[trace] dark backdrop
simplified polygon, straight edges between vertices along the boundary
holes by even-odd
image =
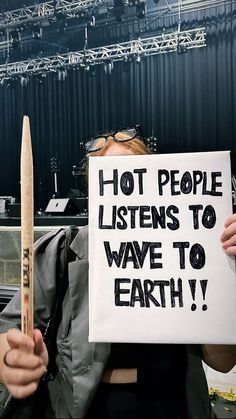
[[[24,112],[30,115],[35,169],[35,191],[36,209],[44,208],[54,191],[53,184],[53,177],[50,171],[50,158],[56,155],[60,164],[60,171],[58,175],[58,186],[61,197],[66,196],[70,188],[75,186],[75,179],[72,175],[72,166],[77,164],[81,159],[79,144],[81,140],[94,135],[96,131],[128,126],[134,123],[141,123],[146,135],[155,135],[158,139],[159,153],[219,150],[232,150],[232,170],[236,172],[236,144],[235,140],[236,128],[235,108],[236,92],[236,17],[231,5],[224,9],[218,10],[210,18],[203,17],[199,14],[185,23],[185,27],[206,26],[207,36],[207,47],[191,50],[184,54],[172,53],[141,58],[141,63],[115,63],[111,75],[105,74],[103,66],[95,66],[93,75],[80,69],[69,71],[65,81],[58,81],[55,74],[49,74],[40,81],[31,76],[27,87],[22,87],[19,80],[0,86],[0,195],[11,195],[19,198],[19,163],[22,122]]]

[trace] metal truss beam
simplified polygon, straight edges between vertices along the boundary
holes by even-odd
[[[123,43],[111,45],[75,52],[71,52],[54,56],[41,58],[31,59],[21,62],[7,63],[0,66],[0,79],[2,80],[13,77],[18,75],[54,72],[60,69],[66,69],[66,68],[91,66],[103,63],[112,63],[116,61],[134,59],[141,57],[158,54],[172,52],[179,50],[183,52],[189,49],[198,48],[206,46],[206,36],[205,27],[194,29],[186,31],[177,31],[170,33],[164,33],[155,37],[141,38]]]
[[[0,29],[17,26],[41,20],[45,18],[53,18],[59,13],[69,17],[73,17],[77,15],[82,11],[93,9],[106,6],[113,7],[115,2],[111,0],[51,0],[50,1],[28,6],[14,10],[2,12],[0,16]],[[231,3],[235,3],[235,0],[181,0],[170,3],[166,2],[165,6],[157,6],[155,9],[155,13],[162,15],[163,12],[167,12],[174,15],[180,11],[186,13],[223,5]],[[131,6],[137,3],[131,0],[127,3]],[[153,8],[151,12],[154,12]]]
[[[15,10],[12,10],[1,13],[0,18],[0,27],[1,29],[39,21],[45,18],[51,18],[55,17],[59,13],[69,17],[74,17],[80,12],[84,10],[89,10],[89,9],[110,4],[114,4],[109,0],[57,0],[56,2],[53,0],[35,5],[26,6]]]
[[[224,5],[236,3],[236,0],[180,0],[173,3],[170,3],[166,2],[166,5],[158,7],[156,11],[158,12],[156,13],[162,15],[163,13],[168,11],[168,15],[169,14],[188,13],[193,12],[197,12],[197,11],[209,9],[213,7],[226,6]]]
[[[44,18],[53,16],[55,10],[53,1],[50,1],[46,3],[42,3],[35,5],[27,6],[14,10],[12,10],[1,13],[0,20],[0,25],[1,29],[11,26],[10,27],[18,25],[23,24]]]

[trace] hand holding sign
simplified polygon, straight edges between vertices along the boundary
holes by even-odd
[[[228,218],[225,222],[225,229],[221,236],[222,246],[225,251],[228,255],[231,255],[236,256],[236,214],[234,214]]]

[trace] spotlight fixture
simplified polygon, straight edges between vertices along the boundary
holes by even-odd
[[[26,87],[28,84],[28,80],[29,82],[28,76],[24,74],[23,73],[20,77],[20,83],[22,87]]]
[[[105,74],[110,75],[111,75],[112,71],[114,67],[114,65],[113,61],[107,61],[109,62],[105,62],[104,65],[104,70]]]
[[[140,19],[145,17],[146,11],[146,4],[145,2],[141,2],[137,4],[136,9],[136,16]]]
[[[66,17],[66,15],[61,12],[57,12],[56,14],[57,28],[57,32],[61,32],[61,33],[65,32],[66,28],[67,28],[68,24]]]
[[[32,35],[35,40],[40,40],[38,39],[42,38],[42,27],[37,25],[38,26],[33,27],[32,34]]]
[[[94,15],[90,17],[87,21],[87,29],[90,30],[88,29],[92,29],[94,28],[96,23],[95,17]]]
[[[157,137],[156,137],[152,134],[153,135],[147,138],[147,143],[152,152],[152,153],[156,153],[158,152],[158,148],[157,144],[158,142]]]
[[[178,54],[182,54],[187,53],[187,47],[184,45],[182,45],[178,43],[177,48],[177,52]]]
[[[15,49],[19,47],[20,45],[20,38],[21,40],[20,33],[17,31],[19,30],[13,30],[10,34],[10,41],[12,45],[13,48]]]
[[[67,76],[67,69],[61,68],[63,69],[58,69],[57,76],[57,80],[60,81],[65,81]]]

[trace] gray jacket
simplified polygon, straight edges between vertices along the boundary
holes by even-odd
[[[57,418],[83,418],[93,397],[110,353],[110,344],[104,343],[88,343],[88,321],[89,317],[88,306],[88,227],[81,227],[70,247],[76,255],[76,260],[69,263],[69,286],[63,302],[63,316],[58,332],[57,340],[58,354],[57,359],[58,373],[54,381],[49,383],[49,389],[52,402]],[[35,247],[35,327],[45,328],[52,310],[56,289],[56,272],[58,272],[58,264],[63,264],[63,252],[65,233],[64,228],[47,234],[37,241]],[[188,345],[186,349],[187,357],[187,369],[183,371],[186,385],[186,397],[188,418],[205,418],[210,417],[210,407],[206,381],[201,362],[200,346],[196,345]],[[0,332],[4,332],[14,326],[20,327],[20,291],[8,305],[0,315]]]
[[[57,359],[58,373],[55,380],[49,383],[49,389],[52,402],[57,418],[83,418],[101,377],[105,364],[110,352],[110,344],[96,343],[88,343],[88,264],[87,227],[81,227],[70,248],[76,253],[76,260],[69,264],[69,286],[63,304],[63,315],[57,338],[58,354]],[[45,328],[50,315],[55,297],[56,283],[56,271],[58,263],[63,263],[65,230],[61,229],[47,234],[37,241],[35,248],[35,327]],[[0,332],[4,332],[13,327],[20,327],[20,293],[19,291],[1,314],[0,323]]]

